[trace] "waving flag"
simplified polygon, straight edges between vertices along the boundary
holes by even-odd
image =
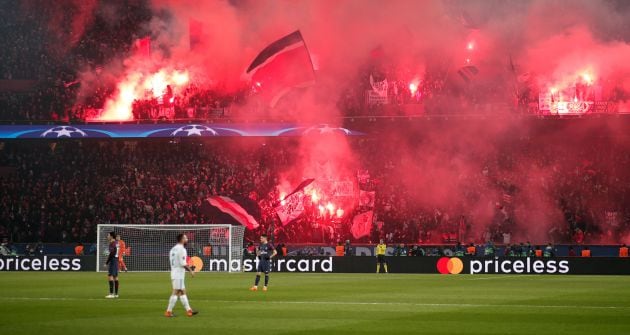
[[[217,210],[228,215],[242,225],[250,229],[254,229],[258,228],[259,224],[252,214],[255,214],[252,208],[249,213],[244,207],[249,207],[246,200],[242,199],[238,202],[234,199],[224,196],[211,196],[206,199],[205,204],[202,208],[202,211],[211,215]]]
[[[294,194],[303,190],[312,183],[315,179],[313,178],[310,178],[303,180],[293,191],[286,196],[280,201],[284,201],[286,200]],[[277,203],[276,206],[280,205],[280,203]]]
[[[281,221],[283,226],[288,224],[300,216],[304,211],[304,191],[298,191],[287,197],[281,202],[281,205],[276,208],[276,212]]]
[[[356,239],[360,238],[364,236],[369,236],[371,229],[373,221],[373,217],[374,211],[370,210],[357,215],[353,219],[351,230],[352,235]]]
[[[140,56],[144,58],[150,58],[151,54],[151,37],[144,37],[146,38],[136,39],[134,43],[134,48],[135,54]]]
[[[312,178],[309,178],[304,180],[290,193],[281,200],[274,205],[277,214],[281,221],[284,226],[299,217],[304,211],[304,207],[303,203],[305,194],[303,190],[312,183],[316,179]]]
[[[366,191],[360,190],[359,199],[359,206],[371,208],[374,208],[375,204],[375,192],[373,191]]]
[[[308,50],[301,34],[298,30],[272,43],[261,51],[247,69],[246,73],[260,90],[262,96],[269,100],[269,104],[273,107],[284,94],[294,87],[302,87],[307,86],[314,82],[315,78],[313,64]]]
[[[459,69],[457,72],[460,76],[466,83],[470,83],[479,72],[478,68],[475,66],[468,65],[470,66],[465,66]]]

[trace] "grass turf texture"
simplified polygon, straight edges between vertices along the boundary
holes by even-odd
[[[152,334],[229,334],[252,333],[279,334],[516,334],[621,334],[630,332],[630,277],[608,276],[411,275],[391,274],[294,274],[272,273],[269,292],[249,292],[255,275],[203,273],[186,280],[190,304],[201,313],[193,318],[185,318],[180,301],[175,308],[176,318],[168,319],[163,316],[170,293],[169,273],[122,273],[120,279],[121,284],[120,299],[104,300],[108,290],[105,275],[93,273],[0,273],[0,333],[5,334]]]

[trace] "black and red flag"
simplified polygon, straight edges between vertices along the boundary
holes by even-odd
[[[470,83],[472,80],[479,72],[478,68],[475,66],[470,65],[460,68],[457,72],[460,76],[466,83]]]
[[[269,105],[273,107],[284,94],[288,92],[291,88],[308,86],[314,82],[315,78],[313,63],[309,52],[300,31],[298,30],[272,43],[261,51],[247,69],[246,73],[255,85],[259,87],[260,93],[265,99],[269,101]]]
[[[203,213],[209,216],[217,218],[220,223],[231,223],[231,218],[248,229],[254,229],[258,228],[259,224],[255,216],[260,217],[260,209],[254,201],[243,197],[238,197],[232,198],[224,196],[209,196],[204,202],[202,209]],[[227,214],[227,218],[221,214]]]
[[[312,178],[307,178],[302,181],[294,190],[287,195],[280,201],[275,204],[275,206],[280,206],[281,202],[286,200],[290,197],[296,193],[300,192],[303,190],[312,183],[316,179]]]

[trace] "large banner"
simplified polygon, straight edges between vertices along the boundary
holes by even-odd
[[[333,183],[334,191],[334,196],[339,197],[350,197],[354,196],[354,183],[351,181],[347,180],[343,180],[341,181],[336,181]]]
[[[630,258],[610,258],[606,257],[586,258],[495,258],[441,257],[392,257],[386,257],[389,273],[404,273],[462,275],[502,274],[517,275],[547,274],[560,275],[630,275]],[[279,272],[312,272],[335,273],[374,273],[376,269],[376,257],[332,256],[327,257],[292,257],[280,258],[273,261],[272,271]],[[242,270],[253,273],[256,269],[256,259],[244,259]]]
[[[390,273],[440,274],[447,275],[482,275],[493,274],[526,275],[538,274],[551,275],[630,275],[630,258],[604,257],[582,258],[578,257],[566,258],[515,258],[499,257],[492,258],[454,257],[391,257],[386,257]],[[376,268],[376,258],[365,256],[320,256],[314,257],[297,256],[273,259],[271,272],[324,273],[374,273]],[[49,256],[0,256],[0,271],[22,271],[31,272],[52,271],[65,272],[96,271],[96,256]],[[257,260],[252,258],[236,259],[229,263],[227,259],[212,259],[202,256],[203,262],[203,271],[225,271],[229,266],[232,271],[256,272]],[[169,271],[167,256],[163,257],[163,267],[155,271]],[[155,261],[155,257],[150,257]]]
[[[88,138],[170,138],[193,137],[210,137],[261,136],[265,137],[286,136],[299,136],[316,134],[335,133],[346,136],[365,135],[360,132],[339,127],[331,127],[325,124],[310,126],[291,124],[272,123],[266,124],[208,123],[167,123],[145,124],[98,124],[51,125],[0,125],[0,139],[18,139],[22,138],[41,139]]]
[[[75,272],[80,271],[96,271],[96,256],[51,256],[45,255],[43,256],[0,256],[0,272],[5,271],[63,271]]]
[[[630,259],[626,258],[606,257],[583,258],[579,257],[547,258],[534,258],[530,257],[522,258],[497,257],[488,259],[482,258],[450,257],[432,257],[437,272],[443,274],[508,274],[512,275],[529,274],[588,275],[630,275]]]

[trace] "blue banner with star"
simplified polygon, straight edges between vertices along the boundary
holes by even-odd
[[[364,135],[363,133],[345,128],[332,126],[324,124],[306,126],[294,124],[251,124],[187,123],[173,123],[171,124],[87,124],[65,125],[0,125],[0,139],[18,139],[27,138],[31,139],[72,138],[164,138],[187,137],[231,137],[236,136],[249,137],[303,136],[325,134],[336,134],[348,136]]]

